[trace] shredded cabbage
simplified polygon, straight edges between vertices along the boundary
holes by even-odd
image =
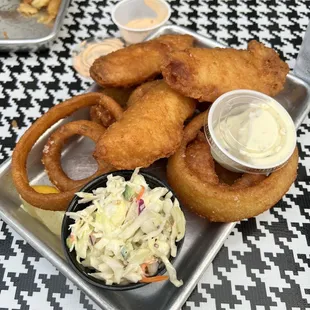
[[[185,218],[177,200],[172,201],[172,193],[165,188],[159,187],[151,189],[146,182],[143,176],[139,174],[139,169],[136,169],[128,182],[121,176],[109,175],[105,188],[98,188],[91,193],[76,193],[80,199],[78,203],[90,203],[89,207],[77,212],[69,212],[65,213],[76,222],[70,226],[71,233],[67,240],[67,244],[71,252],[75,248],[77,261],[85,266],[94,270],[90,275],[98,279],[104,280],[107,285],[133,283],[139,282],[145,277],[151,277],[156,274],[160,264],[164,264],[171,282],[178,287],[184,283],[177,279],[176,271],[169,260],[170,256],[176,257],[177,251],[176,243],[185,237]]]

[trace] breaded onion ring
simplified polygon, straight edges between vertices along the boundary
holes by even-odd
[[[105,128],[100,125],[90,121],[84,120],[79,120],[65,124],[52,133],[47,142],[43,150],[43,154],[42,161],[45,167],[45,170],[48,175],[51,182],[61,191],[67,191],[77,187],[81,187],[94,178],[104,173],[111,171],[114,168],[103,161],[97,160],[98,168],[94,174],[84,179],[76,180],[69,178],[63,170],[61,164],[61,154],[62,148],[67,140],[74,135],[81,135],[89,138],[96,143],[99,139],[101,135],[105,132]]]
[[[120,120],[124,111],[122,107],[113,99],[110,97],[106,95],[104,95],[100,101],[100,106],[101,106],[111,114],[112,116],[116,121]],[[102,99],[105,98],[104,100]]]
[[[129,98],[134,90],[134,88],[132,87],[130,88],[104,88],[100,90],[99,91],[106,95],[110,97],[118,103],[121,107],[125,108],[127,104]]]
[[[95,105],[90,108],[90,117],[91,121],[101,125],[107,128],[113,123],[114,123],[115,120],[108,110],[106,110],[103,106],[99,105]]]
[[[103,106],[97,105],[90,107],[90,118],[92,121],[102,125],[107,128],[116,120],[114,116],[106,109]],[[106,88],[99,92],[101,92],[106,95],[110,97],[114,100],[122,107],[126,108],[126,105],[129,98],[133,90],[133,88]]]
[[[17,144],[14,150],[12,158],[12,175],[13,181],[17,190],[25,201],[36,207],[44,209],[57,211],[66,210],[68,204],[76,192],[79,188],[72,189],[72,190],[55,194],[42,194],[35,191],[29,184],[26,167],[28,155],[34,145],[43,133],[58,121],[70,115],[79,109],[97,104],[103,105],[105,107],[118,106],[118,104],[112,99],[100,93],[88,93],[82,95],[76,96],[55,106],[42,116],[26,131]]]
[[[297,176],[298,158],[297,147],[286,165],[282,168],[274,172],[267,177],[260,175],[244,174],[230,185],[221,182],[214,170],[214,160],[212,159],[209,146],[206,140],[202,141],[200,137],[196,138],[199,133],[208,111],[200,114],[191,121],[184,130],[184,137],[180,147],[174,155],[168,159],[167,172],[168,182],[174,190],[182,203],[192,211],[203,217],[215,222],[232,222],[255,216],[267,210],[278,202],[282,197],[286,193]]]
[[[101,105],[95,105],[91,107],[89,115],[91,120],[96,123],[101,125],[107,128],[111,125],[116,121],[120,119],[123,113],[122,107],[126,105],[123,103],[127,100],[132,92],[132,89],[111,88],[107,88],[102,91],[102,93],[110,97],[119,104],[116,107],[113,103],[105,107]]]

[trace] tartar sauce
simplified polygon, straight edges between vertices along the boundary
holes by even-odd
[[[275,166],[286,161],[291,154],[296,142],[296,133],[294,124],[288,114],[277,102],[273,101],[265,103],[259,101],[243,105],[234,107],[227,114],[222,117],[214,128],[214,133],[218,143],[228,152],[236,158],[258,168]]]

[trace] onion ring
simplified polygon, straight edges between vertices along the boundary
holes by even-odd
[[[81,135],[89,138],[96,143],[99,139],[101,135],[105,132],[105,128],[100,125],[90,121],[84,120],[80,120],[65,124],[52,133],[47,142],[43,150],[43,154],[42,161],[45,167],[45,170],[48,175],[51,182],[61,191],[67,191],[73,188],[80,187],[80,188],[94,178],[104,173],[111,171],[114,168],[103,161],[97,160],[98,168],[94,174],[84,179],[76,180],[69,178],[63,170],[61,164],[61,155],[62,147],[69,138],[75,135]]]
[[[100,104],[99,105],[103,107],[106,110],[114,117],[116,121],[120,120],[124,111],[122,107],[113,99],[110,97],[106,95],[103,95],[100,100]]]
[[[34,206],[42,209],[58,211],[66,210],[68,204],[76,192],[79,188],[72,189],[72,190],[55,194],[41,194],[36,192],[29,184],[26,167],[27,160],[29,153],[34,145],[43,133],[58,121],[70,115],[81,108],[92,106],[92,105],[99,104],[107,108],[118,105],[114,100],[107,96],[100,93],[89,93],[77,96],[76,96],[53,107],[45,114],[40,117],[25,133],[18,142],[13,152],[12,161],[12,175],[13,181],[17,190],[23,199]],[[118,110],[115,107],[113,111]]]
[[[122,108],[126,108],[128,100],[135,88],[131,87],[133,88],[104,88],[98,91],[110,97],[118,103]]]
[[[121,118],[123,111],[123,110],[119,104],[117,105],[111,102],[110,103],[106,102],[104,106],[100,105],[95,105],[90,108],[90,119],[94,122],[98,124],[102,125],[106,128],[107,128],[113,123]],[[114,99],[112,99],[115,103]]]
[[[132,88],[105,88],[99,91],[110,97],[114,100],[122,107],[125,109],[127,108],[127,104],[128,100],[132,93],[134,89]],[[102,125],[107,128],[108,127],[114,122],[115,122],[115,119],[108,110],[99,105],[95,105],[90,108],[90,118],[92,121]]]
[[[90,108],[90,117],[91,121],[101,125],[105,127],[106,128],[108,128],[115,120],[111,114],[105,108],[100,105],[95,105]]]
[[[267,176],[258,175],[244,174],[231,185],[221,183],[214,170],[214,160],[210,161],[211,155],[209,146],[206,140],[203,142],[196,138],[204,122],[204,119],[208,112],[207,111],[195,117],[187,126],[184,131],[184,137],[180,147],[174,155],[169,158],[167,168],[167,174],[168,182],[174,190],[182,203],[192,211],[203,217],[215,222],[232,222],[255,216],[267,210],[278,202],[282,197],[286,193],[297,176],[298,158],[298,152],[297,147],[285,166]],[[192,145],[186,146],[193,141]]]

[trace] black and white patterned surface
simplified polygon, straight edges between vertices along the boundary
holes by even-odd
[[[308,116],[298,131],[298,138],[300,154],[300,165],[298,178],[286,196],[272,209],[257,217],[238,224],[184,306],[185,310],[208,309],[239,309],[272,310],[276,309],[301,310],[310,309],[310,122]],[[51,106],[85,90],[91,84],[78,76],[72,68],[70,54],[73,45],[91,36],[113,36],[118,34],[116,26],[111,22],[110,13],[113,5],[118,1],[72,0],[59,37],[49,52],[21,54],[0,54],[0,161],[2,162],[10,156],[16,141],[30,124]],[[274,1],[264,0],[222,1],[175,0],[169,1],[173,10],[170,22],[191,28],[201,34],[235,47],[245,47],[249,40],[255,38],[276,49],[293,68],[302,38],[310,17],[310,1],[302,0]],[[99,309],[96,305],[92,302],[8,226],[0,220],[0,309]],[[18,127],[12,126],[12,120],[17,120]]]

